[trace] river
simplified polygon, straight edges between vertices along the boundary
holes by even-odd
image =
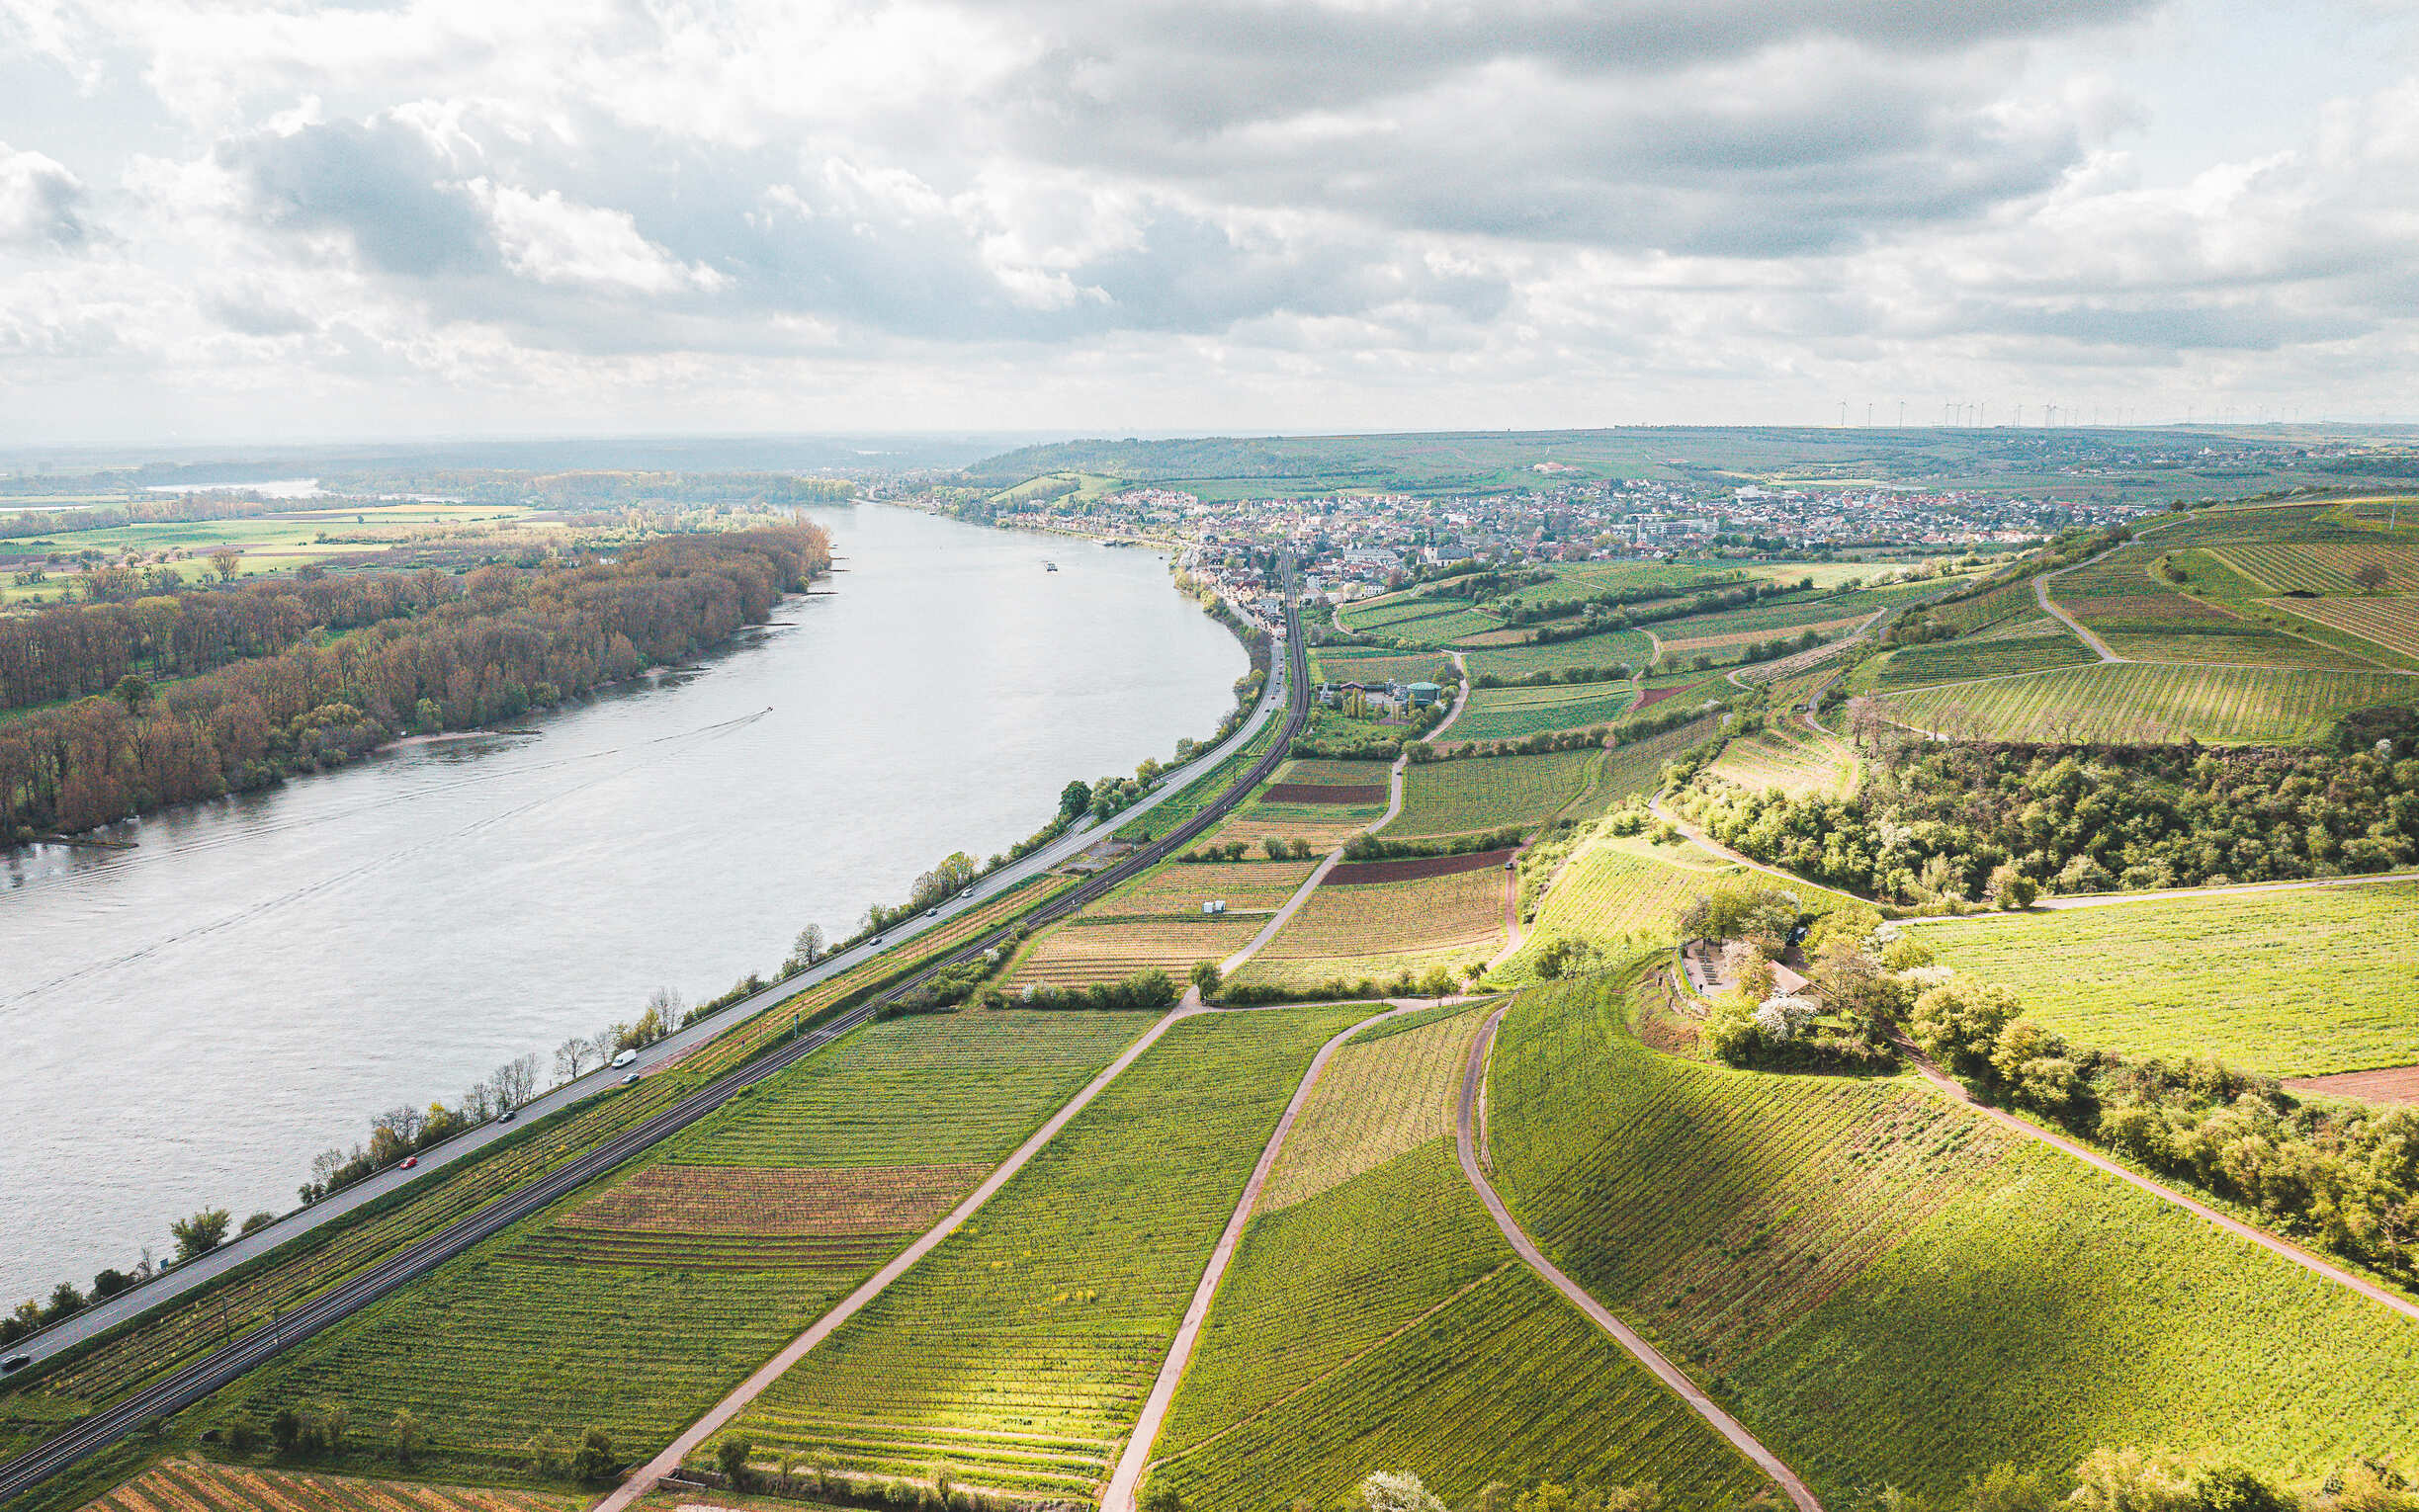
[[[659,984],[695,1001],[775,964],[810,920],[837,937],[952,849],[990,856],[1040,826],[1069,778],[1120,773],[1214,729],[1248,661],[1233,636],[1171,588],[1162,556],[865,505],[822,513],[844,569],[716,654],[502,733],[403,746],[352,768],[117,827],[133,851],[46,846],[0,856],[0,1027],[10,1055],[0,1148],[0,1305],[169,1249],[167,1222],[205,1207],[286,1210],[315,1151],[362,1140],[380,1109],[449,1099],[503,1060],[635,1016]]]

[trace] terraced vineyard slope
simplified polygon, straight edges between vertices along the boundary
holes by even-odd
[[[2304,1479],[2419,1436],[2419,1331],[2393,1312],[1919,1088],[1896,1083],[1729,1071],[1658,1054],[1633,1038],[1628,1019],[1636,973],[1528,990],[1507,1015],[1492,1068],[1490,1131],[1500,1186],[1553,1260],[1685,1367],[1835,1506],[1884,1483],[1939,1496],[2002,1462],[2054,1476],[2101,1443],[2147,1443],[2222,1455],[2284,1479]]]
[[[1200,1015],[1179,1023],[1075,1120],[968,1222],[767,1390],[736,1424],[766,1454],[821,1458],[848,1474],[928,1477],[949,1467],[962,1484],[1079,1498],[1096,1495],[1150,1386],[1207,1257],[1274,1122],[1317,1047],[1367,1008]]]
[[[1454,1165],[1449,1139],[1461,1061],[1483,1011],[1466,1011],[1350,1045],[1334,1058],[1296,1125],[1226,1280],[1154,1457],[1149,1485],[1173,1487],[1185,1506],[1216,1512],[1335,1502],[1373,1469],[1407,1470],[1457,1502],[1494,1479],[1612,1485],[1656,1481],[1676,1508],[1724,1507],[1760,1487],[1762,1476],[1512,1256]]]

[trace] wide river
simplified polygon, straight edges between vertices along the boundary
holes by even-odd
[[[636,1017],[650,989],[668,985],[693,1002],[779,962],[803,925],[848,934],[868,902],[900,900],[915,875],[957,848],[988,857],[1039,827],[1068,780],[1122,773],[1215,727],[1248,661],[1233,636],[1172,589],[1162,556],[865,506],[822,513],[845,568],[725,650],[508,733],[403,747],[344,771],[122,826],[134,851],[45,847],[0,856],[0,1035],[9,1058],[0,1108],[0,1306],[169,1248],[167,1222],[204,1207],[286,1210],[316,1151],[362,1140],[379,1110],[448,1099],[507,1058],[556,1044]]]

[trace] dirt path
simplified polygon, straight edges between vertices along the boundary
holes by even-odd
[[[1544,1258],[1511,1215],[1480,1166],[1476,1148],[1479,1099],[1485,1082],[1485,1070],[1497,1029],[1509,1005],[1491,1014],[1472,1043],[1458,1104],[1456,1147],[1463,1172],[1499,1227],[1518,1256],[1658,1379],[1780,1487],[1799,1512],[1822,1512],[1822,1504],[1788,1466],[1767,1448],[1664,1355],[1606,1309],[1584,1289]]]
[[[957,1207],[744,1381],[648,1463],[632,1473],[596,1505],[593,1512],[623,1512],[733,1420],[804,1356],[868,1304],[977,1212],[1074,1118],[1177,1022],[1204,1011],[1196,994],[1190,994],[1127,1049],[1025,1141]]]
[[[1136,1425],[1128,1437],[1101,1503],[1102,1512],[1134,1512],[1136,1490],[1184,1371],[1189,1363],[1214,1296],[1235,1254],[1253,1211],[1290,1132],[1328,1062],[1360,1029],[1404,1013],[1426,1009],[1425,1002],[1393,1007],[1342,1030],[1323,1046],[1304,1074],[1260,1155],[1204,1271]]]
[[[1942,1094],[2013,1131],[2058,1150],[2221,1228],[2318,1276],[2378,1302],[2414,1320],[2419,1320],[2419,1304],[2324,1260],[2275,1234],[2241,1220],[2135,1172],[2082,1145],[2002,1111],[1977,1102],[1962,1086],[1903,1042],[1901,1049],[1920,1075]]]

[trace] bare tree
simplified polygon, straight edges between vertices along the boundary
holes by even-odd
[[[472,1124],[484,1123],[494,1115],[494,1089],[488,1080],[475,1082],[463,1095],[459,1105],[466,1121]]]
[[[534,1093],[539,1070],[539,1057],[533,1052],[524,1054],[498,1066],[492,1076],[491,1082],[500,1111],[518,1108],[527,1102]]]
[[[575,1080],[589,1061],[592,1052],[589,1042],[580,1036],[570,1036],[555,1050],[554,1067],[558,1082]]]
[[[811,923],[797,934],[788,962],[784,965],[788,972],[794,972],[810,966],[821,957],[826,942],[821,925]]]

